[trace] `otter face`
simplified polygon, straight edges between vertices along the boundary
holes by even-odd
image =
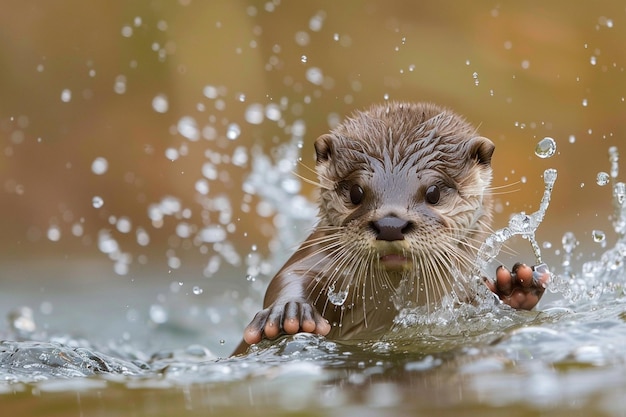
[[[428,104],[406,104],[392,103],[387,106],[376,106],[365,112],[357,113],[328,134],[320,137],[315,144],[319,180],[322,186],[320,197],[320,226],[340,232],[342,244],[358,262],[367,263],[372,269],[398,275],[440,276],[468,272],[491,217],[491,203],[487,192],[491,179],[490,161],[494,148],[492,141],[477,135],[474,129],[460,117],[447,110]]]

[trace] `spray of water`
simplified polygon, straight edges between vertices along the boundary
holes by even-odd
[[[557,171],[551,168],[544,171],[543,176],[545,186],[543,195],[538,210],[530,215],[524,212],[516,213],[511,217],[507,226],[496,231],[486,238],[479,251],[477,257],[475,264],[474,276],[477,277],[486,271],[489,264],[496,257],[507,240],[518,235],[529,241],[533,250],[536,260],[536,264],[542,265],[541,251],[535,237],[536,231],[543,220],[551,199],[551,195],[557,176]]]
[[[580,273],[576,273],[572,266],[573,253],[579,242],[572,232],[565,233],[562,242],[564,251],[563,268],[563,273],[554,280],[553,290],[559,292],[568,300],[572,302],[583,299],[596,300],[605,294],[621,295],[624,291],[623,277],[626,272],[626,265],[624,261],[626,257],[626,183],[618,181],[619,165],[619,153],[617,147],[609,147],[610,179],[605,175],[598,175],[598,184],[602,186],[612,182],[612,202],[614,209],[612,220],[613,228],[617,237],[616,245],[602,253],[599,259],[585,262]],[[604,243],[606,238],[604,232],[596,231],[593,235],[595,240]]]

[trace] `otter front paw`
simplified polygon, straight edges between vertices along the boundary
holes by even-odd
[[[530,310],[538,303],[544,292],[550,277],[550,273],[546,265],[542,264],[531,267],[521,263],[516,263],[510,271],[503,266],[497,267],[495,283],[485,278],[485,282],[489,289],[497,295],[506,304],[514,308]]]
[[[269,339],[273,339],[282,334],[293,334],[302,332],[326,335],[330,332],[331,327],[327,320],[322,317],[316,309],[310,304],[306,302],[296,301],[290,301],[283,304],[276,304],[258,312],[244,331],[244,341],[248,344],[255,344],[262,340],[263,336]]]

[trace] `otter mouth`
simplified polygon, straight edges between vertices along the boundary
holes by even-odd
[[[379,261],[382,266],[386,269],[390,271],[401,271],[410,268],[411,264],[410,260],[405,256],[401,254],[394,253],[391,253],[380,256]]]

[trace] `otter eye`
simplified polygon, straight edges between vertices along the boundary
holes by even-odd
[[[351,186],[350,191],[350,199],[352,203],[352,204],[357,205],[361,203],[364,196],[364,192],[363,188],[359,185],[355,184]]]
[[[440,198],[440,192],[439,187],[435,185],[432,185],[427,188],[425,196],[427,202],[430,204],[434,205],[438,203]]]

